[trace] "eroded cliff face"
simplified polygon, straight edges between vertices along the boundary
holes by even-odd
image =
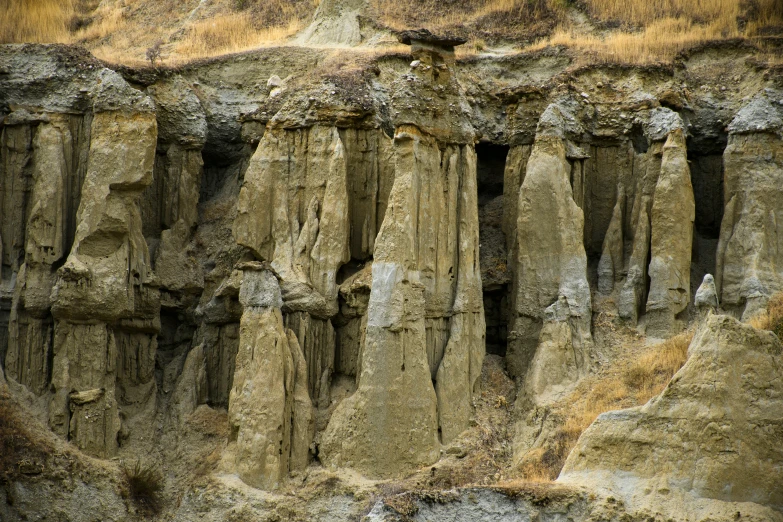
[[[637,414],[639,426],[656,426],[674,410],[716,402],[712,396],[677,394],[689,378],[704,380],[698,361],[707,360],[715,376],[728,373],[727,348],[738,354],[747,383],[760,363],[770,387],[780,371],[779,346],[719,313],[750,320],[783,285],[783,166],[780,162],[783,96],[779,72],[758,71],[734,48],[704,71],[699,56],[673,69],[602,68],[567,70],[568,56],[551,51],[520,58],[455,61],[455,40],[413,30],[401,38],[411,46],[411,56],[389,55],[331,72],[326,51],[295,49],[248,54],[173,70],[114,72],[84,53],[56,46],[0,47],[0,363],[9,392],[57,435],[95,458],[150,456],[179,467],[188,449],[212,443],[206,456],[216,472],[258,489],[276,490],[318,469],[355,471],[373,480],[400,477],[459,453],[475,418],[487,345],[502,358],[516,389],[512,462],[545,445],[547,409],[613,358],[613,342],[595,324],[609,319],[653,338],[667,338],[701,320],[689,363],[660,397],[638,411],[600,417],[568,459],[562,479],[594,488],[600,474],[620,489],[637,451],[623,461],[634,437],[611,423]],[[696,477],[671,472],[668,481],[703,504],[694,513],[726,518],[735,502],[754,503],[754,517],[777,516],[781,507],[771,485],[759,495],[718,491],[734,468],[717,466]],[[578,520],[647,516],[656,507],[631,495],[625,507],[608,507],[569,488],[570,512]],[[779,467],[781,459],[768,438],[754,442],[739,430],[723,438],[744,443],[735,454]],[[719,398],[733,411],[756,396],[728,381]],[[728,90],[710,90],[709,81],[738,66],[747,70]],[[775,434],[781,413],[773,399],[755,413]],[[703,445],[706,427],[678,426],[680,439]],[[647,461],[682,463],[668,440]],[[176,516],[186,520],[201,501],[189,495]],[[193,443],[194,423],[221,425]],[[661,471],[650,463],[634,481],[652,481]],[[745,478],[771,483],[765,463]],[[419,502],[423,514],[450,516]]]

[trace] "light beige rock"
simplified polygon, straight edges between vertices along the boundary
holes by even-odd
[[[57,282],[52,292],[52,312],[56,320],[53,350],[52,388],[54,392],[49,409],[49,422],[53,430],[90,454],[107,457],[116,451],[119,428],[118,403],[124,407],[127,416],[155,414],[148,406],[155,401],[154,365],[160,306],[156,280],[153,275],[146,242],[143,236],[139,200],[142,192],[151,183],[156,140],[156,124],[154,113],[113,110],[93,114],[90,132],[89,162],[82,186],[74,242],[65,264],[58,271]],[[70,396],[94,389],[103,389],[102,395],[74,402]],[[112,87],[107,79],[106,90]]]
[[[644,308],[647,285],[647,273],[648,267],[647,263],[650,247],[651,229],[649,211],[651,204],[651,198],[647,196],[642,199],[633,238],[633,248],[629,262],[628,272],[619,296],[618,309],[620,317],[634,325],[637,323],[640,314]]]
[[[449,322],[449,338],[442,358],[437,368],[435,389],[438,400],[438,417],[442,444],[448,444],[469,426],[473,411],[472,401],[474,394],[478,392],[478,383],[485,354],[486,332],[479,265],[478,205],[477,201],[476,158],[474,151],[466,147],[462,154],[454,154],[449,160],[454,167],[463,169],[460,176],[461,184],[459,204],[459,220],[456,240],[458,244],[458,273],[453,314]]]
[[[419,282],[417,248],[420,243],[416,209],[420,203],[419,185],[424,182],[420,178],[437,158],[432,158],[432,142],[421,136],[416,129],[409,129],[407,134],[397,133],[396,176],[385,218],[376,242],[365,342],[357,391],[337,406],[323,435],[319,453],[329,467],[349,467],[373,477],[391,476],[434,462],[439,456],[437,401],[427,357],[424,315],[426,286]],[[435,167],[439,173],[440,162]]]
[[[624,263],[623,218],[625,211],[625,192],[622,186],[617,189],[617,201],[615,205],[609,227],[604,238],[602,253],[598,266],[598,288],[601,293],[610,294],[614,288],[615,280],[621,280]]]
[[[141,218],[138,203],[141,193],[151,182],[156,139],[156,121],[153,113],[129,113],[115,111],[96,113],[92,119],[89,167],[84,180],[75,239],[66,263],[58,272],[58,281],[52,295],[54,316],[78,319],[102,319],[108,321],[136,315],[144,307],[156,308],[157,290],[151,287],[153,278],[147,245],[142,234]],[[126,141],[135,143],[133,147],[126,146]]]
[[[579,350],[588,349],[591,319],[591,298],[586,276],[587,261],[583,241],[583,213],[573,200],[569,178],[571,169],[567,161],[564,140],[554,133],[544,132],[537,135],[533,150],[527,163],[527,172],[519,194],[517,229],[517,245],[515,275],[515,307],[507,355],[508,371],[515,377],[524,377],[535,353],[545,309],[562,296],[566,298],[570,311],[570,321],[574,335],[574,341]],[[552,111],[559,110],[551,106]]]
[[[783,204],[783,140],[780,135],[781,116],[776,116],[776,110],[766,96],[760,95],[739,112],[729,128],[729,140],[723,156],[724,168],[724,199],[726,204],[720,233],[715,280],[722,306],[746,318],[764,307],[769,296],[783,289],[783,264],[779,261],[783,248]]]
[[[121,428],[115,391],[117,360],[117,347],[114,334],[104,323],[92,324],[75,324],[64,321],[57,321],[54,334],[54,358],[52,374],[52,386],[55,391],[49,407],[49,425],[54,432],[69,440],[86,453],[103,458],[113,457],[117,448],[117,434]],[[101,390],[93,394],[92,390]]]
[[[717,312],[719,305],[717,295],[717,291],[715,286],[714,277],[710,274],[706,274],[695,295],[694,303],[702,318],[706,317],[710,312],[714,313]]]
[[[302,469],[308,464],[313,423],[312,406],[307,390],[307,371],[303,355],[291,331],[286,331],[279,306],[282,301],[276,276],[269,270],[256,270],[246,269],[239,298],[245,308],[241,318],[239,347],[236,357],[234,377],[229,400],[229,420],[231,431],[231,441],[236,443],[234,466],[241,479],[250,486],[266,489],[273,489],[279,486],[291,470]]]
[[[291,132],[280,129],[270,129],[264,136],[249,165],[237,205],[238,213],[234,226],[234,234],[238,243],[251,248],[258,258],[269,261],[284,282],[299,282],[308,285],[329,302],[337,298],[336,272],[339,267],[350,259],[350,229],[347,172],[344,146],[335,127],[316,126],[303,131]],[[269,209],[258,213],[259,208]]]
[[[783,509],[783,467],[783,446],[779,443],[783,425],[783,346],[774,334],[747,326],[727,316],[711,315],[700,326],[689,348],[689,359],[661,394],[640,407],[604,413],[583,433],[567,460],[558,481],[582,484],[601,490],[608,489],[628,506],[651,505],[663,514],[686,520],[701,520],[714,509],[734,514],[764,510],[750,502],[778,510]],[[715,501],[745,503],[727,506]]]
[[[651,260],[649,266],[650,288],[646,303],[648,336],[667,337],[675,333],[682,327],[675,318],[690,302],[690,275],[695,205],[689,170],[684,135],[680,128],[670,133],[664,146],[660,176],[657,183],[651,213]]]
[[[568,393],[584,374],[587,368],[584,351],[574,349],[571,326],[569,324],[570,310],[566,299],[561,296],[556,302],[545,310],[545,320],[539,336],[537,348],[524,382],[524,391],[528,399],[535,405],[546,406]]]

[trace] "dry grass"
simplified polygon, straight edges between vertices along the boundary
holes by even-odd
[[[303,27],[302,21],[297,19],[292,20],[285,26],[275,26],[259,29],[255,29],[252,15],[248,12],[223,15],[195,23],[188,30],[185,37],[175,45],[173,53],[186,58],[211,56],[242,51],[248,49],[278,42],[294,34]]]
[[[416,27],[426,27],[434,31],[458,34],[480,40],[486,39],[495,40],[506,38],[517,40],[547,34],[554,28],[558,21],[564,20],[567,4],[567,0],[372,0],[371,4],[381,23],[389,27],[400,30]]]
[[[560,28],[549,38],[529,48],[533,50],[552,45],[562,45],[580,50],[585,54],[591,63],[624,63],[643,64],[661,61],[671,61],[680,51],[706,41],[741,36],[736,28],[727,28],[720,24],[702,25],[683,18],[664,18],[653,22],[638,32],[614,32],[604,37],[588,34],[578,34],[572,30]]]
[[[783,30],[783,3],[779,0],[584,0],[578,3],[571,0],[372,0],[370,13],[383,25],[396,29],[424,26],[436,31],[456,33],[470,38],[471,42],[460,48],[460,56],[476,55],[504,42],[528,43],[537,41],[529,50],[552,45],[566,45],[585,53],[588,62],[646,63],[670,60],[681,50],[704,41],[741,36],[780,34]],[[94,0],[0,0],[0,42],[59,42],[84,44],[97,56],[110,61],[143,63],[146,50],[158,40],[163,40],[163,58],[167,64],[279,43],[306,26],[320,0],[212,0],[204,4],[199,0],[139,0],[107,3]],[[587,24],[574,21],[573,14],[577,8],[587,13],[590,19]],[[778,54],[767,54],[770,64],[781,63]]]
[[[771,297],[768,301],[766,311],[754,316],[748,323],[754,327],[760,329],[769,330],[773,332],[783,341],[783,292],[779,292]]]
[[[568,455],[585,429],[592,424],[599,415],[607,411],[642,405],[661,392],[687,359],[687,351],[693,336],[693,331],[687,331],[644,350],[632,360],[617,365],[612,372],[586,382],[560,405],[558,414],[561,422],[546,445],[534,449],[524,456],[519,470],[525,479],[532,481],[548,481],[556,479]]]
[[[62,43],[70,41],[69,22],[74,13],[73,3],[69,0],[0,0],[0,44],[25,42],[38,43]]]
[[[528,49],[533,50],[552,45],[563,45],[577,49],[586,55],[588,62],[597,63],[626,63],[643,64],[671,60],[682,50],[709,41],[740,37],[751,37],[771,30],[779,33],[783,24],[783,2],[774,0],[587,0],[588,12],[596,19],[621,25],[621,29],[604,33],[579,30],[570,25],[561,25],[549,36]]]
[[[41,442],[28,428],[24,422],[24,413],[5,390],[0,387],[0,484],[14,481],[24,474],[36,474],[43,470],[51,456],[51,449]]]

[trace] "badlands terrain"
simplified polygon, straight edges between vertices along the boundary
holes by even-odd
[[[0,500],[1,521],[613,521],[783,521],[783,6],[775,1],[497,0],[146,1],[117,0],[58,2],[6,0],[0,17]]]

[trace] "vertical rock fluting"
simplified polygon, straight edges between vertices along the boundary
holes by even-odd
[[[648,334],[657,337],[668,337],[680,330],[675,317],[686,308],[690,300],[690,273],[695,205],[687,158],[684,135],[680,128],[670,133],[663,148],[660,176],[656,185],[651,214],[651,260],[649,266],[650,288],[646,305]]]
[[[307,389],[307,369],[303,354],[295,335],[284,327],[281,309],[282,301],[278,280],[272,272],[260,266],[246,266],[239,297],[244,309],[241,319],[239,347],[236,357],[234,379],[229,400],[229,419],[232,440],[236,442],[234,464],[241,479],[251,486],[267,489],[276,488],[290,471],[304,469],[309,461],[309,449],[314,430],[312,405]]]
[[[413,128],[396,136],[396,175],[384,221],[376,241],[366,334],[357,391],[338,405],[323,436],[320,450],[327,465],[354,468],[370,476],[389,476],[434,462],[439,454],[437,399],[432,383],[427,353],[425,325],[425,286],[421,281],[418,265],[419,229],[419,206],[424,175],[440,171],[439,155],[433,139],[421,135],[418,129]]]
[[[783,144],[783,112],[771,102],[766,94],[760,94],[741,109],[729,126],[729,141],[724,153],[724,190],[725,208],[719,239],[715,282],[719,293],[721,306],[746,318],[764,307],[769,296],[783,289],[783,264],[779,261],[783,251]]]
[[[0,273],[0,292],[12,292],[8,329],[6,368],[9,377],[40,396],[47,390],[51,373],[51,343],[53,331],[50,296],[55,280],[55,265],[63,260],[68,253],[73,236],[81,183],[86,165],[84,149],[88,146],[89,132],[84,130],[88,122],[82,116],[57,114],[34,115],[20,109],[6,118],[3,133],[3,227],[4,237],[11,240],[4,249],[6,270]]]
[[[155,116],[149,99],[127,86],[116,73],[104,72],[96,97],[90,132],[89,162],[82,186],[74,241],[66,262],[58,271],[57,282],[52,293],[52,312],[56,321],[53,351],[52,385],[54,392],[49,409],[49,421],[54,431],[66,436],[86,451],[104,458],[115,453],[119,428],[118,400],[135,411],[156,395],[153,374],[157,332],[160,326],[158,292],[142,230],[139,200],[142,192],[151,183],[157,131]]]
[[[328,397],[330,376],[333,369],[335,335],[330,319],[338,312],[337,270],[350,258],[350,208],[345,148],[336,127],[316,126],[309,129],[294,131],[270,129],[266,132],[248,168],[238,202],[238,215],[234,224],[234,234],[237,242],[250,248],[258,258],[269,261],[280,276],[285,310],[289,316],[288,324],[299,336],[299,342],[305,348],[309,369],[310,388],[313,398]]]
[[[587,262],[583,241],[583,213],[573,198],[570,182],[571,169],[566,157],[566,146],[563,134],[563,109],[557,105],[551,105],[541,118],[534,146],[527,164],[526,174],[519,193],[515,279],[515,311],[507,356],[509,371],[514,377],[524,377],[535,354],[545,310],[561,296],[565,298],[569,309],[568,320],[571,327],[575,349],[583,353],[590,348],[591,298],[586,274]]]

